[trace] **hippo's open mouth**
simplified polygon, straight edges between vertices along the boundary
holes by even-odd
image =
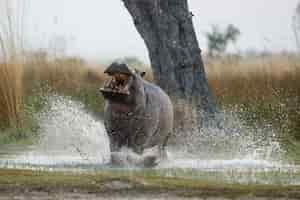
[[[111,99],[115,97],[122,97],[130,95],[129,88],[131,78],[130,75],[125,74],[121,73],[113,73],[115,74],[110,74],[110,79],[109,81],[105,83],[104,87],[100,89],[101,93],[103,94],[105,98]]]

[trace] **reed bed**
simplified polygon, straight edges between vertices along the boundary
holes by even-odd
[[[21,127],[22,123],[21,117],[22,113],[22,107],[23,91],[22,87],[23,67],[23,55],[22,57],[24,38],[23,31],[25,8],[25,3],[12,0],[2,0],[0,3],[0,121],[0,127],[6,126],[13,127]]]
[[[25,69],[24,80],[25,89],[27,93],[31,91],[37,87],[46,87],[57,92],[66,93],[75,93],[83,89],[93,87],[100,87],[104,80],[103,71],[101,66],[92,67],[88,65],[83,61],[78,58],[69,57],[71,58],[57,58],[48,60],[47,58],[30,59],[25,65],[24,68]]]
[[[226,103],[255,103],[255,101],[264,101],[268,102],[273,101],[279,102],[284,98],[296,98],[300,97],[300,58],[296,56],[272,56],[270,57],[266,57],[249,59],[235,60],[234,61],[222,60],[207,62],[206,69],[208,76],[209,82],[220,101],[230,101]]]
[[[22,78],[23,72],[21,64],[0,64],[0,111],[1,109],[0,116],[1,121],[4,125],[13,126],[17,126],[21,125],[22,102],[23,93],[22,86]]]

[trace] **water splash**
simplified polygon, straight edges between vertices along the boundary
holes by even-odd
[[[24,149],[15,154],[0,158],[0,166],[3,167],[49,168],[61,169],[102,169],[109,160],[110,156],[109,141],[102,122],[86,112],[83,105],[68,98],[55,95],[48,98],[48,109],[39,115],[40,131],[41,135],[40,140],[37,144],[28,149]],[[211,128],[204,128],[185,132],[182,140],[179,146],[172,146],[168,147],[168,151],[169,159],[162,162],[156,169],[196,169],[200,171],[224,171],[228,170],[245,171],[253,171],[287,169],[295,169],[297,168],[282,161],[283,152],[278,141],[274,137],[275,133],[271,127],[264,128],[254,127],[251,128],[243,124],[239,118],[233,112],[227,113],[222,113],[223,121],[223,129]]]
[[[281,146],[281,144],[278,140],[278,133],[268,124],[252,126],[247,125],[237,114],[236,110],[232,108],[224,111],[217,116],[221,120],[220,128],[214,127],[194,128],[189,131],[180,132],[179,144],[173,147],[169,147],[169,160],[165,162],[161,163],[160,167],[163,168],[199,169],[203,171],[223,171],[227,170],[258,171],[286,169],[295,169],[296,167],[288,163],[285,159],[285,152]]]
[[[222,123],[219,128],[215,127],[194,128],[189,131],[181,132],[180,145],[180,149],[186,153],[188,153],[202,159],[246,159],[261,160],[282,162],[284,156],[284,152],[280,145],[280,143],[277,139],[278,134],[272,128],[272,126],[265,125],[264,127],[256,126],[258,127],[249,126],[238,117],[233,110],[228,111],[223,111],[223,113],[219,113],[218,117]]]
[[[73,101],[69,98],[55,95],[48,98],[48,108],[39,115],[40,133],[40,138],[39,143],[31,147],[27,151],[23,151],[14,156],[8,157],[3,163],[7,166],[60,166],[62,167],[70,165],[82,165],[103,164],[108,162],[110,153],[109,146],[109,142],[103,124],[99,119],[97,120],[91,115],[84,110],[84,105]]]

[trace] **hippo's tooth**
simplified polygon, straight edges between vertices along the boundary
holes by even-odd
[[[126,93],[124,94],[129,94],[129,85],[127,84],[122,90],[122,92]]]
[[[108,81],[105,81],[104,86],[105,87],[109,87],[111,81],[110,80],[106,80]]]

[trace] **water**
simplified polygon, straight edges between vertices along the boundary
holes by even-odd
[[[49,97],[49,108],[38,117],[40,126],[40,139],[38,143],[19,152],[18,148],[8,150],[14,152],[14,154],[10,153],[4,156],[2,152],[1,167],[30,167],[35,166],[40,167],[59,166],[92,165],[106,163],[109,161],[109,141],[101,121],[96,119],[85,111],[82,105],[70,100],[70,99],[57,96]]]
[[[246,127],[243,123],[232,114],[226,113],[228,121],[224,122],[228,128],[226,131],[214,129],[206,129],[199,131],[193,131],[184,133],[186,139],[182,141],[182,145],[168,148],[168,160],[162,161],[152,172],[163,176],[193,178],[211,181],[220,181],[244,183],[255,183],[270,184],[275,183],[282,184],[295,185],[300,184],[300,167],[287,163],[283,158],[284,153],[279,143],[274,138],[274,132],[271,128],[263,129]],[[0,150],[0,167],[5,168],[11,168],[53,170],[92,171],[107,170],[117,170],[108,168],[109,157],[110,153],[108,138],[101,120],[86,112],[81,104],[73,101],[66,97],[52,96],[49,100],[48,108],[38,116],[40,127],[41,136],[38,143],[29,147],[10,147]],[[135,171],[143,171],[143,169],[124,168],[120,170]]]

